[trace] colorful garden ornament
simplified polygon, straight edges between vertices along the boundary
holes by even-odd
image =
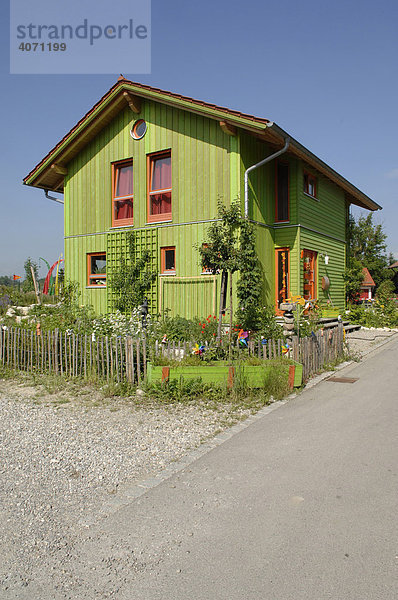
[[[240,329],[238,335],[238,343],[243,346],[248,347],[248,345],[247,341],[249,337],[249,333],[248,332],[243,330],[244,329]]]

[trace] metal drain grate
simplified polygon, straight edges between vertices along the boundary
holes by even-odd
[[[354,383],[359,380],[357,379],[359,378],[341,377],[332,376],[326,380],[331,382],[346,383]]]

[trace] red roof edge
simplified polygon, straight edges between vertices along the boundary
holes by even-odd
[[[366,267],[363,268],[364,278],[362,284],[362,286],[370,287],[374,287],[375,285],[375,283],[369,271]]]

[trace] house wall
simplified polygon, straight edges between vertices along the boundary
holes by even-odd
[[[227,206],[234,198],[240,198],[243,211],[244,197],[244,170],[276,151],[264,142],[242,130],[235,137],[225,134],[217,121],[151,101],[143,101],[141,113],[136,116],[128,107],[120,112],[69,164],[65,192],[65,276],[80,283],[82,302],[92,304],[97,312],[112,310],[113,300],[111,293],[101,288],[92,289],[87,286],[86,257],[87,252],[106,251],[108,276],[115,268],[126,249],[126,234],[133,229],[142,248],[150,243],[153,268],[160,270],[160,249],[165,246],[176,246],[176,275],[159,276],[149,295],[152,312],[169,310],[171,315],[202,316],[215,313],[218,302],[219,278],[203,274],[201,269],[198,248],[206,238],[206,230],[217,214],[217,201],[222,200]],[[301,251],[306,249],[318,252],[317,284],[318,298],[325,303],[330,297],[322,291],[320,282],[323,275],[328,275],[331,282],[329,293],[334,305],[344,307],[344,283],[341,275],[345,265],[346,205],[344,193],[336,186],[317,174],[317,200],[303,193],[305,164],[296,158],[284,155],[278,160],[289,163],[289,190],[290,198],[289,223],[275,223],[275,192],[276,160],[270,162],[249,175],[249,216],[255,225],[257,250],[263,273],[264,286],[262,302],[275,306],[275,248],[287,246],[290,250],[290,293],[297,296],[303,293],[303,270]],[[172,221],[168,223],[147,224],[147,154],[171,148],[172,157]],[[134,159],[134,227],[112,227],[111,178],[111,163],[128,158]],[[145,118],[149,129],[142,140],[132,140],[130,129],[137,118]],[[330,262],[326,268],[321,253],[330,255]]]
[[[107,275],[116,267],[115,256],[123,255],[125,244],[123,236],[113,235],[119,232],[157,230],[157,269],[160,265],[160,247],[165,246],[176,246],[176,276],[159,276],[155,293],[151,295],[153,311],[170,308],[172,314],[202,314],[197,298],[199,289],[203,299],[203,311],[209,314],[209,309],[214,307],[215,278],[202,274],[197,246],[201,244],[210,221],[216,217],[218,199],[229,205],[230,198],[239,196],[239,138],[225,134],[216,121],[150,101],[145,101],[140,115],[134,115],[128,107],[102,130],[68,166],[65,194],[66,201],[65,220],[65,261],[66,277],[78,281],[82,294],[82,302],[93,304],[96,311],[105,312],[112,307],[112,298],[101,289],[89,289],[86,280],[86,252],[107,251]],[[171,148],[172,160],[172,222],[153,225],[147,223],[147,154]],[[134,179],[134,226],[126,228],[112,227],[111,184],[111,162],[133,157]],[[149,129],[142,140],[134,140],[130,135],[130,128],[137,118],[145,118]],[[189,285],[186,278],[195,278]]]
[[[289,248],[289,283],[290,295],[303,295],[303,262],[301,258],[301,250],[311,250],[318,253],[317,259],[316,280],[317,296],[321,304],[331,303],[341,308],[345,306],[344,280],[342,276],[345,266],[345,251],[347,208],[344,192],[318,173],[312,172],[317,181],[317,199],[313,198],[304,193],[304,172],[310,172],[303,161],[283,155],[249,174],[249,217],[257,224],[256,231],[258,253],[265,279],[264,294],[264,303],[276,305],[275,249],[285,247]],[[289,223],[275,223],[275,181],[277,160],[289,164]],[[241,166],[242,198],[244,193],[243,186],[244,170],[276,151],[262,141],[247,134],[243,134],[240,143],[242,154]],[[322,290],[321,283],[323,275],[330,278],[330,287],[328,293]],[[331,258],[327,267],[324,261],[325,253]]]

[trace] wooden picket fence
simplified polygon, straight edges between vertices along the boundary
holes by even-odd
[[[144,340],[113,338],[105,336],[95,337],[88,335],[69,334],[61,331],[41,332],[39,336],[34,332],[19,328],[9,328],[5,330],[0,327],[0,364],[13,369],[41,373],[49,373],[71,377],[79,377],[99,379],[118,382],[127,381],[139,384],[142,378],[146,376],[146,345]]]
[[[291,358],[303,365],[303,380],[306,381],[313,375],[321,372],[326,367],[336,362],[334,361],[341,360],[344,356],[344,349],[345,333],[343,325],[340,323],[336,328],[320,330],[310,336],[302,338],[293,338]]]
[[[0,327],[0,364],[11,369],[40,373],[53,373],[61,376],[91,378],[118,382],[127,381],[133,384],[139,384],[146,376],[146,364],[150,358],[145,339],[121,338],[71,334],[57,330],[50,332],[42,332],[39,336],[35,332],[20,328],[8,328],[4,329]],[[320,372],[324,366],[341,358],[344,353],[344,330],[341,324],[334,329],[319,331],[306,338],[293,338],[288,354],[290,358],[303,364],[303,377],[305,381],[314,374]],[[267,340],[266,343],[250,341],[248,349],[241,350],[242,357],[249,353],[265,360],[276,358],[285,354],[286,349],[281,340]],[[174,342],[155,343],[154,355],[178,360],[191,353],[195,343],[185,341]]]

